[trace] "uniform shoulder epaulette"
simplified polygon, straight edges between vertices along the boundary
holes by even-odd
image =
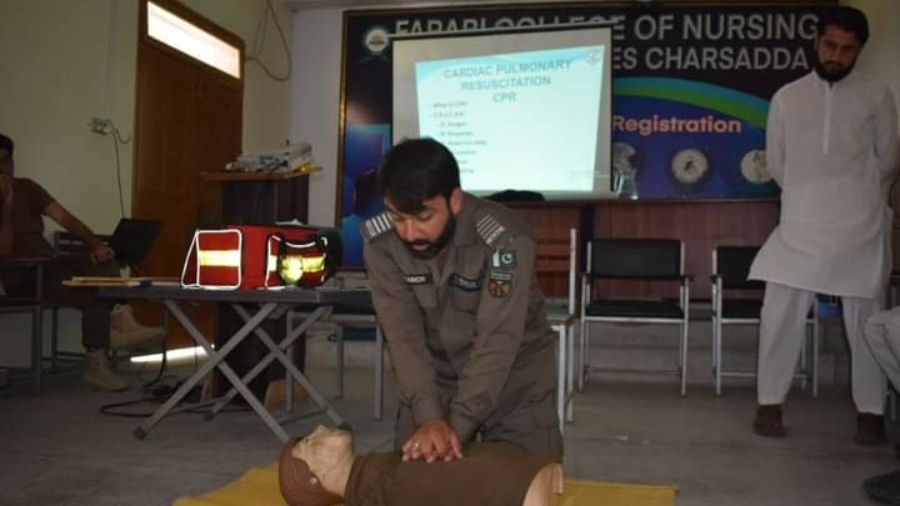
[[[478,234],[487,245],[492,247],[498,244],[501,238],[505,237],[509,233],[509,229],[500,221],[496,215],[489,213],[480,217],[476,222],[476,229]]]
[[[387,212],[385,211],[364,221],[361,226],[361,233],[365,240],[369,241],[394,228],[393,222],[389,217]]]

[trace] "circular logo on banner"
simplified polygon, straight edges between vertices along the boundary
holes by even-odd
[[[746,153],[743,157],[740,163],[740,169],[742,177],[747,181],[754,184],[764,184],[769,182],[773,179],[767,168],[765,151],[757,148]]]
[[[686,184],[695,184],[701,181],[708,172],[709,167],[706,155],[697,149],[689,148],[680,151],[674,155],[671,165],[672,175],[680,182]]]
[[[614,142],[612,149],[613,153],[612,157],[613,159],[612,163],[614,171],[619,174],[636,174],[639,170],[642,163],[642,158],[641,154],[633,145],[623,142]]]
[[[365,32],[363,36],[363,45],[368,52],[374,56],[381,56],[389,46],[390,42],[390,35],[387,29],[382,26],[374,26]]]
[[[670,172],[670,180],[674,191],[679,194],[684,196],[695,195],[701,193],[704,186],[710,175],[710,165],[706,154],[697,149],[691,148],[679,150],[674,156],[671,161]]]

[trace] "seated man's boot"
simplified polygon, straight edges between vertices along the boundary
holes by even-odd
[[[857,432],[854,439],[854,442],[861,445],[874,446],[880,446],[886,444],[887,440],[884,428],[884,423],[883,416],[869,413],[859,413],[857,416]]]
[[[86,352],[87,365],[87,369],[83,376],[84,384],[92,390],[112,392],[124,390],[128,388],[128,381],[123,377],[117,374],[111,369],[107,355],[105,350],[94,350]]]
[[[781,405],[759,405],[753,424],[753,432],[759,435],[769,437],[784,437],[786,432],[782,423],[782,416]]]
[[[116,305],[110,315],[110,345],[112,349],[132,351],[159,351],[165,338],[165,330],[161,327],[150,327],[142,325],[134,318],[131,307],[127,305]]]
[[[871,477],[867,479],[863,482],[863,488],[870,498],[880,503],[895,505],[900,505],[900,470],[891,472]]]

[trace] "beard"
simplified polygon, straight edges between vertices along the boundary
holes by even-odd
[[[451,212],[448,221],[440,235],[435,241],[431,241],[423,239],[419,239],[414,241],[402,241],[410,253],[415,257],[426,260],[433,258],[438,255],[451,240],[455,231],[455,215]],[[428,246],[424,249],[416,249],[415,246]]]
[[[824,65],[817,57],[814,64],[814,68],[819,77],[830,83],[835,83],[845,78],[853,70],[855,63],[844,67],[838,67],[837,70],[827,68],[825,63]],[[833,67],[837,65],[833,63],[829,66]]]

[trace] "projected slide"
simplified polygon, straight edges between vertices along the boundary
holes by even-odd
[[[415,74],[419,135],[434,137],[452,150],[459,162],[463,187],[470,191],[495,190],[499,188],[539,188],[546,191],[593,191],[597,155],[606,45],[594,45],[495,55],[415,62]]]

